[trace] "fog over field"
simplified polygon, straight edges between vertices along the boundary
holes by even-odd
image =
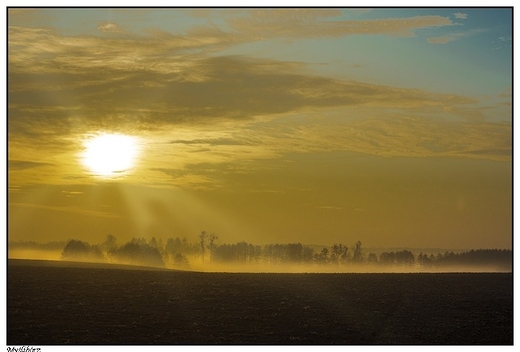
[[[416,250],[420,254],[415,254],[410,250],[380,249],[372,248],[365,250],[360,241],[350,247],[342,244],[335,244],[331,246],[307,246],[300,243],[257,245],[241,242],[235,244],[217,243],[218,237],[202,231],[199,243],[190,243],[185,239],[171,238],[166,241],[151,239],[134,239],[124,244],[118,245],[116,237],[109,235],[102,244],[91,245],[84,241],[74,240],[41,244],[34,242],[11,242],[9,246],[8,257],[12,259],[34,259],[70,262],[121,264],[192,271],[213,272],[264,272],[297,273],[313,272],[334,273],[395,272],[399,273],[414,272],[510,272],[512,268],[512,252],[508,250],[478,250],[460,251],[456,253],[452,251]]]

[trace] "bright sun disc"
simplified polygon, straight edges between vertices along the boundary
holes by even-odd
[[[102,134],[84,142],[85,150],[81,157],[82,163],[94,174],[101,177],[114,177],[125,173],[133,167],[138,153],[138,145],[135,137],[118,134]]]

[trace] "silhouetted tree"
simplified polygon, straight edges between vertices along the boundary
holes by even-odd
[[[130,242],[135,243],[139,245],[145,245],[147,244],[147,240],[144,238],[135,238],[135,237],[130,240],[132,241]]]
[[[86,242],[81,241],[77,240],[70,240],[63,249],[62,254],[62,259],[73,260],[93,260],[97,261],[106,259],[98,246],[92,246]]]
[[[218,239],[218,236],[212,233],[209,237],[209,241],[210,257],[210,263],[213,259],[213,253],[215,245],[215,243]]]
[[[378,261],[377,255],[373,253],[370,253],[367,258],[367,262],[373,264],[377,263]]]
[[[187,258],[187,257],[180,253],[178,253],[173,256],[173,264],[175,267],[184,268],[189,268],[189,262]]]
[[[468,252],[463,252],[456,254],[452,252],[447,252],[443,255],[438,255],[434,265],[437,267],[448,267],[452,266],[461,267],[468,266],[466,267],[482,268],[505,271],[512,271],[512,251],[508,250],[488,249],[486,250],[472,250]]]
[[[66,245],[63,250],[62,253],[62,258],[68,258],[83,259],[87,257],[89,255],[90,251],[90,246],[85,242],[77,240],[70,240]]]
[[[263,254],[263,251],[261,246],[257,245],[255,245],[253,249],[253,258],[255,262],[259,262]]]
[[[430,258],[427,254],[423,254],[422,252],[418,255],[417,260],[418,264],[422,267],[423,267],[427,268],[432,266],[434,261],[435,261],[435,256],[431,255],[430,254]]]
[[[249,245],[247,242],[243,241],[238,243],[237,242],[235,249],[236,249],[237,257],[238,261],[245,262],[247,261],[249,252]]]
[[[142,241],[131,241],[118,248],[114,249],[110,251],[112,257],[121,262],[133,264],[137,264],[164,267],[164,261],[162,256],[158,249],[153,247],[146,243],[142,244]]]
[[[204,231],[203,230],[199,236],[201,248],[202,260],[202,262],[204,262],[205,248],[205,242],[207,237],[207,233]]]
[[[330,262],[339,265],[343,262],[348,258],[348,247],[340,243],[341,244],[335,244],[331,247],[330,256]]]
[[[313,260],[314,251],[311,247],[305,246],[303,248],[302,258],[304,263],[311,263]]]
[[[172,254],[175,253],[179,253],[182,251],[181,248],[181,241],[177,236],[174,240],[173,238],[168,238],[165,249],[166,249],[167,252]]]
[[[148,245],[154,248],[160,249],[159,248],[158,243],[155,237],[153,237],[149,240]]]
[[[301,243],[290,243],[285,246],[285,257],[287,262],[301,263],[303,260],[303,247]]]
[[[233,261],[245,263],[246,262],[258,261],[260,259],[261,251],[261,246],[255,246],[249,243],[243,241],[235,244],[223,244],[216,246],[214,246],[212,256],[212,261],[229,262]]]
[[[404,265],[406,266],[411,265],[415,262],[414,256],[412,252],[405,250],[395,252],[385,252],[381,253],[380,258],[380,263],[388,265]]]
[[[106,237],[105,241],[101,244],[101,249],[106,252],[116,247],[117,247],[117,241],[116,237],[110,234],[109,233]]]
[[[413,253],[407,250],[401,250],[403,251],[396,252],[396,260],[398,264],[407,265],[407,266],[412,265],[414,264],[415,260]]]
[[[391,265],[395,264],[395,253],[393,252],[383,252],[380,254],[379,261],[382,264]]]
[[[323,248],[321,252],[316,254],[315,253],[314,259],[316,263],[321,264],[328,264],[329,262],[329,251],[327,248]]]
[[[361,241],[358,241],[355,245],[353,251],[353,260],[355,263],[359,263],[363,262],[364,258],[362,251],[362,245]]]
[[[200,243],[189,243],[185,237],[181,239],[178,237],[174,238],[168,238],[166,244],[165,248],[165,252],[170,255],[174,255],[177,253],[181,253],[186,255],[193,254],[200,254]],[[158,241],[159,245],[161,243]]]

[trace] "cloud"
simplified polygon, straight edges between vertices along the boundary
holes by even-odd
[[[495,123],[480,121],[467,121],[451,122],[430,117],[406,117],[385,113],[380,110],[379,117],[365,118],[358,121],[344,121],[322,125],[310,125],[293,126],[292,130],[284,136],[292,136],[285,140],[273,130],[266,131],[265,143],[283,151],[316,152],[347,151],[371,155],[377,155],[387,157],[446,157],[510,161],[512,152],[512,131],[510,123]]]
[[[68,197],[73,197],[77,195],[81,195],[85,193],[81,191],[60,191]]]
[[[468,15],[464,13],[456,12],[458,13],[454,13],[455,18],[458,19],[466,19]]]
[[[168,176],[168,185],[176,187],[186,187],[201,190],[205,190],[219,188],[218,180],[213,176],[219,173],[214,169],[208,175],[204,175],[200,173],[188,172],[185,170],[174,169],[168,168],[152,168],[149,170],[163,173]]]
[[[214,146],[228,146],[247,145],[251,145],[251,143],[246,141],[229,138],[217,138],[213,139],[203,139],[183,140],[181,139],[177,140],[173,140],[169,142],[172,144],[182,144],[191,145],[208,144]]]
[[[291,168],[284,156],[300,153],[328,153],[343,152],[386,157],[438,158],[443,157],[501,161],[510,162],[512,154],[512,131],[510,123],[493,123],[475,119],[446,120],[437,118],[438,113],[432,112],[431,116],[419,110],[406,116],[396,113],[390,113],[384,109],[346,107],[338,112],[343,118],[330,119],[325,123],[318,123],[320,118],[310,111],[308,115],[301,115],[301,122],[282,118],[267,125],[261,121],[253,122],[237,131],[237,135],[228,137],[237,141],[233,146],[219,145],[210,145],[208,152],[204,154],[195,154],[188,150],[176,150],[176,159],[184,161],[182,166],[175,168],[154,167],[152,171],[168,175],[167,184],[185,187],[207,189],[217,188],[224,189],[229,185],[240,184],[242,179],[237,175],[257,174],[261,171],[269,173],[273,170],[286,167]],[[361,118],[349,119],[354,113]],[[188,147],[197,147],[200,145],[188,143]],[[333,209],[324,205],[325,209]]]
[[[188,63],[186,59],[177,64],[178,56],[187,57],[197,56],[192,53],[186,56],[186,50],[196,50],[203,52],[220,46],[239,42],[236,36],[230,35],[216,29],[202,33],[196,33],[188,35],[176,35],[158,30],[151,30],[148,35],[127,34],[116,37],[74,36],[64,36],[59,34],[51,29],[19,27],[10,26],[8,30],[9,34],[9,64],[11,73],[41,73],[50,74],[55,73],[81,75],[78,69],[85,68],[92,70],[103,70],[106,78],[107,70],[118,70],[121,74],[138,71],[156,72],[162,74],[173,74],[182,72],[184,66]],[[105,83],[99,77],[90,77],[82,74],[85,84],[97,84],[101,86]],[[54,79],[50,83],[49,89],[59,86],[65,82]],[[181,78],[190,80],[189,76]],[[31,66],[30,63],[39,63]]]
[[[275,194],[285,194],[286,192],[282,190],[281,190],[263,189],[261,190],[251,190],[250,193],[258,193]]]
[[[342,207],[327,205],[322,205],[324,206],[319,206],[315,207],[318,209],[333,210],[340,210],[344,209]]]
[[[312,38],[323,37],[333,37],[358,34],[383,34],[401,36],[413,36],[416,29],[449,26],[454,25],[449,18],[438,16],[420,16],[400,18],[392,18],[369,20],[328,20],[341,15],[341,11],[316,9],[312,11],[306,10],[249,10],[245,16],[234,17],[227,20],[228,25],[235,31],[248,34],[259,40],[276,37]]]
[[[395,18],[388,18],[368,20],[348,19],[340,19],[344,14],[357,16],[371,11],[371,9],[338,9],[328,8],[298,9],[292,8],[290,9],[279,9],[221,10],[190,11],[189,13],[198,18],[204,17],[210,19],[218,18],[225,22],[233,34],[247,41],[254,41],[278,38],[316,38],[335,37],[349,35],[376,34],[399,36],[414,36],[416,30],[426,28],[450,26],[455,25],[448,17],[436,16],[422,16]]]
[[[52,133],[69,132],[73,126],[80,126],[84,129],[131,129],[138,128],[153,129],[170,124],[188,124],[224,120],[244,120],[259,116],[288,113],[309,107],[329,107],[351,105],[409,106],[439,104],[449,101],[455,104],[471,103],[467,98],[432,94],[423,91],[402,89],[354,82],[347,82],[306,74],[300,63],[232,56],[208,57],[193,55],[172,56],[171,50],[178,48],[169,34],[164,42],[153,36],[149,40],[102,38],[64,38],[47,31],[45,36],[38,31],[16,29],[12,35],[12,45],[17,45],[16,54],[9,55],[9,81],[10,131],[40,132],[43,126],[52,126]]]
[[[90,216],[106,218],[122,218],[122,217],[111,213],[96,211],[88,210],[73,206],[57,206],[43,205],[28,203],[13,203],[8,204],[9,207],[21,207],[26,208],[39,209],[51,211],[56,211],[69,213]]]
[[[368,104],[392,106],[423,104],[438,104],[437,98],[426,92],[397,90],[387,87],[335,80],[308,75],[302,63],[271,60],[257,60],[236,56],[220,57],[207,55],[230,45],[258,40],[256,30],[278,36],[331,36],[368,33],[390,33],[396,35],[412,35],[416,28],[451,25],[449,19],[437,16],[419,16],[410,18],[363,21],[339,21],[335,18],[343,14],[339,9],[300,10],[241,10],[209,12],[221,14],[231,28],[227,32],[214,26],[197,27],[182,35],[176,35],[152,28],[145,35],[120,32],[117,37],[94,36],[90,35],[64,36],[49,28],[9,27],[9,135],[39,136],[45,129],[49,139],[54,135],[81,133],[102,129],[125,132],[136,128],[153,130],[169,124],[195,124],[228,120],[247,120],[255,117],[294,112],[304,108]],[[108,33],[121,30],[115,22],[99,23],[98,30]]]
[[[108,22],[104,23],[102,23],[98,25],[97,29],[102,32],[113,33],[121,33],[122,31],[117,24]]]
[[[42,162],[38,162],[22,160],[8,160],[8,169],[11,170],[21,170],[30,169],[38,167],[53,165],[54,164]]]
[[[445,44],[454,40],[454,38],[448,37],[436,37],[434,38],[429,38],[428,37],[427,42],[434,44]]]
[[[471,36],[479,34],[487,31],[487,29],[475,29],[471,30],[458,32],[453,32],[447,35],[440,37],[435,37],[429,38],[426,40],[430,43],[435,44],[445,44],[452,41]]]

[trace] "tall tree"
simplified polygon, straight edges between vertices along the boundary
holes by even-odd
[[[204,262],[205,248],[205,244],[207,237],[207,233],[204,231],[203,230],[199,236],[201,248],[202,260],[202,262]]]
[[[348,247],[340,243],[341,244],[334,244],[331,248],[330,258],[331,262],[335,263],[335,264],[339,265],[344,261],[347,259]]]
[[[209,236],[209,240],[210,258],[210,262],[214,261],[213,260],[213,255],[214,251],[215,243],[218,239],[218,236],[213,233],[210,235]]]
[[[362,251],[362,245],[361,241],[358,241],[355,245],[353,251],[353,258],[354,262],[359,263],[363,261],[364,259],[364,257]]]

